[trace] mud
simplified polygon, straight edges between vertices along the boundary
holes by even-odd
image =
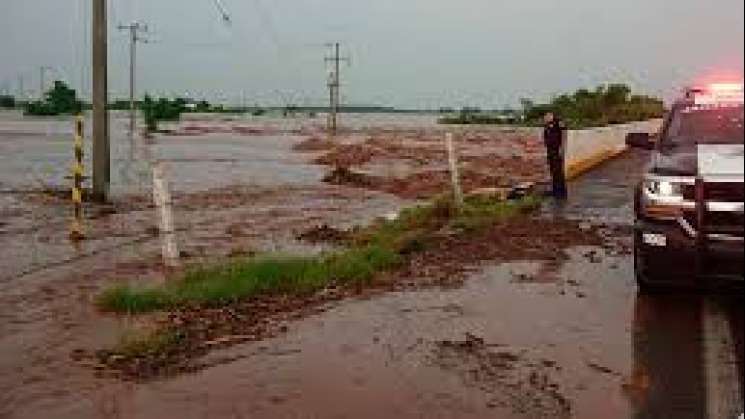
[[[332,184],[351,186],[381,191],[407,199],[431,198],[447,191],[450,186],[450,175],[447,169],[447,156],[442,138],[444,134],[440,131],[391,131],[384,133],[375,133],[361,142],[346,138],[337,139],[339,143],[324,154],[315,158],[314,163],[331,167],[331,171],[326,174],[322,181]],[[509,187],[523,182],[544,183],[547,178],[540,142],[529,130],[503,131],[490,130],[483,132],[465,132],[459,135],[458,148],[461,182],[466,192],[476,189],[498,187]]]
[[[402,278],[424,278],[428,283],[451,286],[460,284],[465,274],[481,261],[499,261],[504,262],[526,260],[544,262],[548,270],[541,270],[541,274],[549,276],[550,270],[558,270],[567,258],[566,249],[581,245],[596,246],[604,242],[595,229],[583,232],[574,222],[558,221],[526,217],[495,225],[484,232],[468,238],[453,236],[447,237],[422,253],[414,256],[403,271],[398,275]],[[537,277],[534,281],[545,281],[546,277]]]
[[[327,139],[322,139],[318,137],[311,137],[296,143],[293,147],[294,151],[304,152],[319,151],[323,151],[331,149],[337,144],[332,141]]]
[[[193,371],[205,366],[198,361],[212,348],[229,346],[248,341],[263,340],[287,328],[280,325],[289,319],[297,319],[318,311],[322,305],[346,297],[365,297],[385,291],[418,289],[430,286],[453,286],[462,284],[467,272],[478,269],[478,263],[484,261],[492,263],[531,260],[551,262],[551,269],[560,269],[562,262],[568,259],[567,249],[581,245],[597,245],[603,242],[595,229],[581,230],[576,222],[558,221],[523,216],[496,225],[476,234],[449,236],[430,242],[424,252],[411,255],[401,268],[382,274],[368,285],[341,286],[335,285],[312,295],[293,295],[267,296],[240,302],[223,309],[216,309],[196,307],[170,315],[158,324],[163,333],[178,334],[180,341],[166,352],[151,356],[130,357],[123,353],[100,351],[96,356],[102,364],[120,373],[127,379],[141,380]]]
[[[562,369],[551,360],[540,359],[530,353],[529,349],[517,349],[505,344],[493,344],[485,342],[483,338],[467,333],[464,340],[455,341],[447,340],[438,341],[432,355],[431,363],[458,376],[466,386],[474,387],[490,396],[486,407],[507,409],[517,416],[525,417],[566,418],[572,417],[571,403],[562,392],[560,384],[553,380],[553,375]]]
[[[348,231],[332,227],[326,224],[315,226],[301,233],[297,237],[297,239],[313,243],[335,243],[340,244],[349,240],[350,236]]]
[[[113,209],[87,207],[90,239],[73,248],[65,237],[71,210],[63,195],[51,199],[38,191],[67,188],[72,126],[71,121],[24,120],[0,112],[0,285],[0,418],[163,418],[391,417],[412,418],[555,417],[559,403],[531,383],[531,371],[536,371],[537,383],[555,384],[576,418],[736,417],[742,406],[742,298],[660,297],[637,296],[630,253],[632,186],[645,156],[628,155],[573,183],[568,203],[546,206],[541,216],[548,220],[572,220],[581,235],[600,235],[600,246],[570,247],[587,240],[569,240],[563,253],[545,249],[514,254],[526,260],[483,259],[464,266],[461,259],[442,254],[448,247],[426,257],[442,259],[443,274],[422,266],[404,267],[422,278],[382,278],[377,288],[358,291],[329,290],[314,301],[266,302],[266,321],[233,330],[230,319],[237,313],[178,313],[193,326],[196,357],[181,362],[191,372],[142,383],[108,376],[111,369],[92,363],[97,348],[113,346],[125,331],[139,324],[169,319],[116,317],[95,312],[92,301],[101,290],[115,283],[152,283],[163,278],[147,180],[139,177],[138,161],[130,161],[125,116],[112,118],[113,186],[115,197],[134,196],[114,203]],[[311,164],[330,144],[309,152],[292,151],[293,146],[311,137],[322,138],[323,118],[287,120],[195,120],[193,115],[182,124],[249,126],[279,135],[226,134],[153,137],[154,155],[170,164],[179,241],[188,263],[206,263],[231,255],[261,251],[316,252],[328,244],[296,240],[303,232],[325,224],[340,231],[411,203],[375,189],[320,184],[327,167]],[[470,129],[435,127],[433,117],[345,116],[344,143],[359,144],[372,137],[401,138],[407,148],[421,142],[437,148],[445,129],[467,136]],[[483,152],[509,160],[522,149],[540,167],[544,167],[534,132],[477,129],[469,142],[457,142],[462,164]],[[351,170],[384,178],[403,178],[420,172],[444,170],[439,160],[422,165],[410,158],[375,158]],[[494,396],[494,389],[511,382],[522,382],[508,398]],[[520,400],[539,400],[545,408],[519,413]],[[509,243],[504,236],[492,235],[493,245]],[[468,334],[484,341],[468,348]],[[211,336],[200,319],[218,331]],[[498,166],[486,175],[503,176]],[[505,380],[490,378],[506,370]],[[505,136],[515,141],[493,141]]]

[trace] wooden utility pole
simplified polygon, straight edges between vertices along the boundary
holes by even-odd
[[[93,199],[99,202],[106,202],[109,196],[110,180],[110,157],[109,126],[107,106],[107,6],[107,0],[92,0],[92,123],[93,144],[92,151],[93,166],[92,175],[92,193]]]
[[[129,91],[130,131],[130,135],[134,135],[136,128],[136,108],[135,104],[136,88],[136,48],[137,42],[145,42],[143,38],[139,37],[138,32],[147,32],[147,25],[138,22],[134,22],[128,25],[119,25],[118,30],[126,30],[130,32],[130,58]]]

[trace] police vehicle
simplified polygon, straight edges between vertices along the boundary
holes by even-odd
[[[743,83],[719,83],[700,88],[690,88],[671,108],[665,117],[661,131],[653,136],[648,133],[631,133],[625,138],[628,146],[652,150],[650,162],[635,195],[634,255],[636,280],[642,292],[673,287],[704,287],[711,284],[725,282],[743,284],[743,214],[745,197],[744,188]]]

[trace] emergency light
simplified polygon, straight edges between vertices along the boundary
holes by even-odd
[[[713,83],[703,88],[689,90],[689,94],[693,95],[694,103],[697,105],[736,104],[740,104],[745,103],[745,91],[743,83]]]

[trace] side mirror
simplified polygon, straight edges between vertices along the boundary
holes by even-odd
[[[637,148],[648,150],[654,149],[654,142],[651,137],[649,133],[628,133],[626,137],[626,144],[628,147]]]

